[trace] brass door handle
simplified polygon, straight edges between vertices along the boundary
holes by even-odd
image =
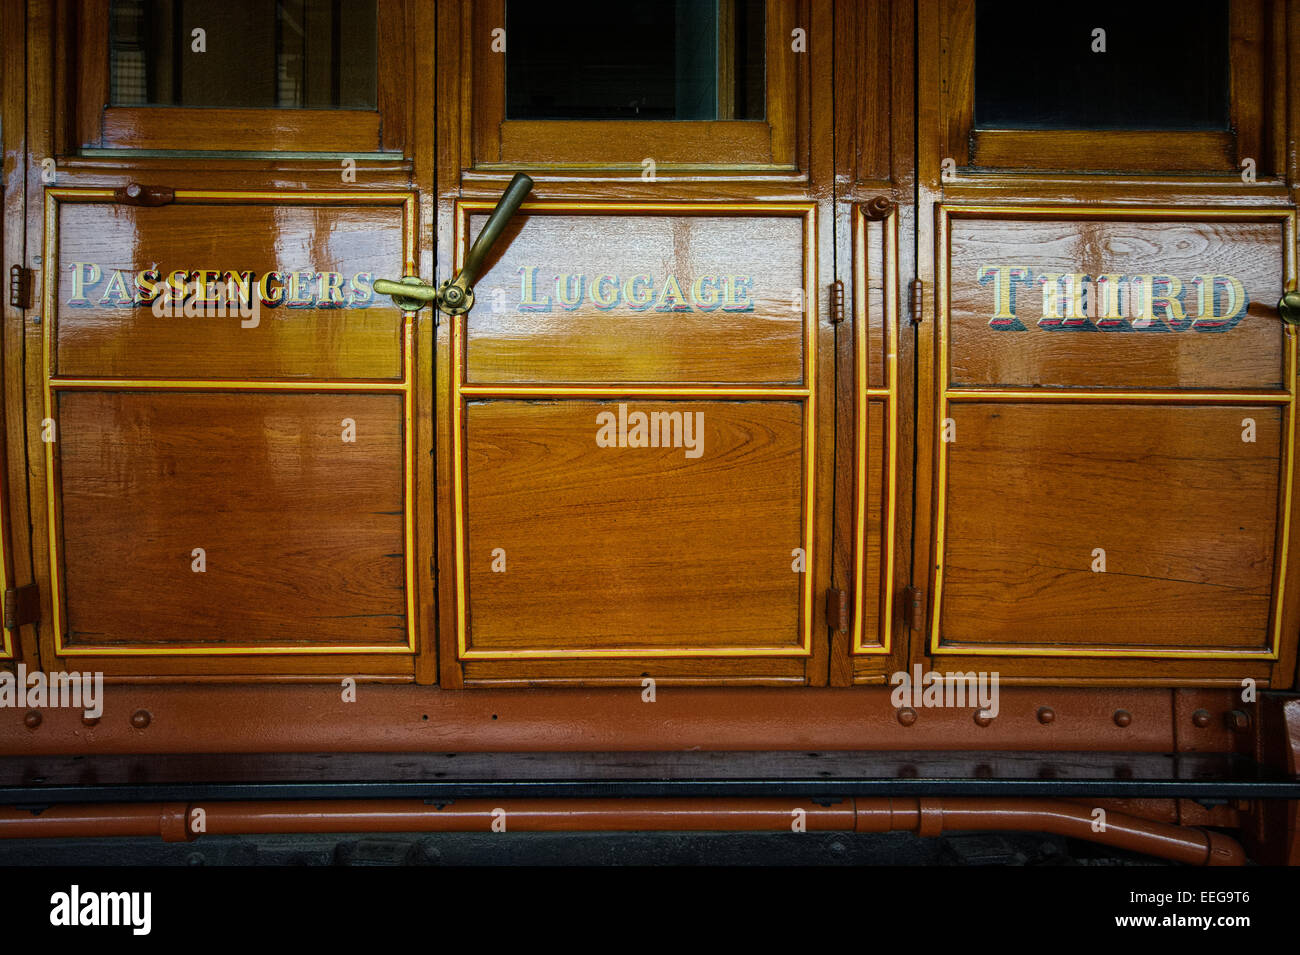
[[[427,302],[449,315],[458,315],[469,311],[474,303],[473,287],[493,246],[499,238],[509,220],[516,212],[533,186],[533,181],[524,173],[517,173],[512,179],[467,254],[461,271],[453,278],[435,289],[416,276],[407,276],[399,281],[379,279],[372,284],[377,293],[390,295],[399,308],[415,312]]]
[[[374,281],[373,288],[375,292],[391,296],[395,304],[401,309],[407,311],[418,311],[426,302],[437,302],[438,291],[417,276],[406,276],[399,281],[380,279]]]
[[[1279,316],[1284,323],[1293,326],[1300,325],[1300,291],[1294,290],[1284,292],[1277,306]]]

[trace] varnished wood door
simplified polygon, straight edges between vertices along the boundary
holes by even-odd
[[[522,168],[535,179],[534,192],[477,287],[474,311],[443,323],[438,344],[440,678],[447,685],[569,683],[822,684],[830,679],[827,601],[840,525],[832,505],[841,465],[834,457],[843,393],[835,342],[846,339],[832,294],[838,213],[831,197],[833,3],[743,4],[764,21],[765,109],[755,118],[714,123],[519,119],[508,114],[510,71],[493,49],[491,27],[510,22],[509,4],[450,4],[439,31],[444,66],[470,77],[468,97],[452,88],[438,103],[450,147],[440,173],[440,274],[450,275],[509,174]],[[866,642],[879,641],[875,602],[864,606]],[[868,359],[881,374],[885,345],[876,335]]]
[[[974,72],[1003,42],[991,5],[940,0],[921,3],[919,266],[926,293],[919,337],[918,493],[918,585],[925,588],[927,615],[912,657],[946,669],[999,671],[1005,679],[1078,679],[1102,683],[1291,682],[1299,604],[1295,555],[1296,335],[1280,318],[1276,302],[1296,282],[1296,216],[1285,187],[1287,158],[1259,142],[1259,122],[1276,143],[1283,135],[1280,111],[1260,117],[1237,96],[1264,72],[1267,89],[1279,90],[1283,67],[1261,43],[1258,19],[1281,14],[1269,5],[1238,3],[1204,30],[1222,55],[1206,65],[1230,72],[1234,94],[1219,106],[1233,124],[1191,174],[1164,152],[1163,116],[1138,99],[1117,101],[1114,115],[1140,131],[982,128],[980,118],[1006,106],[981,100],[980,80],[996,86],[996,71]],[[1062,13],[1060,42],[1073,44],[1057,66],[1114,80],[1094,37],[1097,60],[1089,60],[1089,33]],[[1142,43],[1133,23],[1108,21],[1110,44]],[[1027,29],[1022,39],[1029,70],[1042,39]],[[1070,135],[1091,144],[1066,156],[1054,150]],[[1188,157],[1214,137],[1187,132]],[[1037,93],[1026,87],[1020,108],[1031,110]],[[1255,170],[1275,184],[1260,189]]]

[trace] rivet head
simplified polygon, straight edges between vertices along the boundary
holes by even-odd
[[[896,710],[896,716],[898,721],[902,726],[907,727],[912,726],[917,721],[917,712],[911,707],[901,707]]]
[[[1048,706],[1040,706],[1037,711],[1037,718],[1040,724],[1047,725],[1054,722],[1056,715],[1054,709]]]
[[[92,717],[94,716],[83,715],[82,720],[83,725],[90,727],[96,726],[100,721],[100,717]]]
[[[126,195],[132,198],[138,198],[142,192],[142,186],[138,183],[132,182],[125,188]]]
[[[989,726],[993,721],[993,717],[983,710],[977,710],[974,714],[974,721],[978,726],[985,727]]]
[[[36,710],[29,710],[24,716],[24,725],[30,729],[35,729],[41,725],[43,718],[41,713]]]
[[[1192,721],[1195,726],[1199,728],[1206,728],[1212,723],[1212,715],[1208,710],[1202,709],[1197,709],[1192,715]]]
[[[887,197],[881,196],[875,196],[866,204],[866,211],[868,218],[874,221],[885,218],[893,209],[893,204]]]
[[[1235,732],[1245,732],[1249,730],[1251,721],[1248,713],[1242,710],[1235,709],[1225,714],[1225,723],[1227,727]]]
[[[1132,723],[1132,715],[1128,710],[1120,709],[1115,711],[1113,718],[1115,725],[1122,728],[1127,727]]]
[[[146,710],[141,709],[133,713],[130,719],[131,726],[137,729],[145,729],[150,725],[152,718],[150,713]]]

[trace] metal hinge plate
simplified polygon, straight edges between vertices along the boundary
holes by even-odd
[[[845,318],[845,288],[842,280],[836,280],[830,284],[830,320],[832,324],[841,324]]]
[[[925,592],[919,588],[910,586],[903,589],[902,611],[905,623],[910,631],[919,631],[923,629],[925,618]]]
[[[19,265],[13,265],[10,270],[9,283],[9,305],[14,308],[25,309],[30,308],[30,299],[32,280],[32,274],[31,270]]]
[[[912,324],[920,324],[922,320],[923,299],[924,287],[922,280],[918,279],[913,279],[909,285],[910,295],[911,320]]]
[[[21,587],[4,590],[4,628],[12,630],[39,621],[41,616],[39,587],[35,582]]]
[[[830,629],[839,633],[847,633],[849,628],[850,611],[848,593],[843,589],[831,588],[827,590],[826,601],[826,608],[827,624]]]

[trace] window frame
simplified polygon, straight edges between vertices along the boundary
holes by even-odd
[[[648,155],[658,166],[739,167],[792,171],[798,166],[796,121],[808,89],[807,53],[791,55],[790,32],[806,22],[806,0],[765,0],[765,118],[761,120],[506,120],[505,57],[492,51],[494,27],[504,27],[506,0],[477,0],[465,3],[465,49],[471,51],[470,108],[473,167],[480,169],[516,169],[522,165],[533,167],[601,168],[626,167],[639,169]]]
[[[1244,159],[1254,158],[1260,178],[1280,171],[1283,161],[1274,147],[1278,140],[1270,131],[1277,129],[1286,103],[1272,91],[1286,88],[1276,74],[1283,62],[1277,41],[1285,35],[1281,6],[1270,0],[1229,0],[1229,129],[1185,131],[1170,130],[1044,129],[977,128],[974,123],[975,89],[975,0],[940,0],[942,17],[941,92],[943,155],[955,159],[959,168],[976,172],[997,171],[1038,172],[1045,171],[1210,173],[1239,175]]]
[[[360,153],[403,152],[409,140],[412,52],[406,0],[377,0],[377,78],[376,109],[225,108],[170,106],[112,106],[110,100],[110,0],[75,0],[71,21],[63,39],[75,70],[75,102],[70,124],[71,147],[81,150],[135,150],[193,152],[282,152]]]

